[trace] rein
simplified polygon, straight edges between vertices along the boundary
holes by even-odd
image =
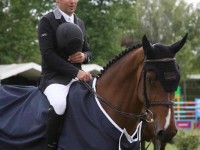
[[[127,117],[125,118],[135,119],[142,120],[146,120],[146,116],[148,112],[147,110],[146,113],[139,115],[134,114],[125,112],[122,111],[113,106],[112,105],[109,101],[104,99],[94,91],[94,89],[87,83],[85,81],[79,80],[92,94],[96,96],[101,103],[107,106],[113,110],[115,112],[121,115],[122,116]]]

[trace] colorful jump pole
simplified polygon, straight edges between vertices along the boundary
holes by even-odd
[[[200,118],[200,98],[196,98],[195,100],[196,104],[196,111],[195,109],[196,115],[196,120],[198,121]]]
[[[179,85],[175,93],[175,101],[180,102],[181,100],[181,90]],[[178,102],[177,109],[178,113],[177,116],[178,116],[177,120],[180,120],[180,112],[179,114],[180,110],[180,105]]]

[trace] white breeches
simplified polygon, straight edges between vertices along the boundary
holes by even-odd
[[[66,85],[58,84],[52,84],[47,87],[44,92],[44,93],[46,96],[50,104],[51,105],[52,105],[55,111],[58,115],[63,115],[65,111],[67,103],[67,97],[69,90],[70,87],[73,82],[77,80],[72,79],[70,83]]]

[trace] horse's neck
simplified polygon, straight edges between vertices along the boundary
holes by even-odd
[[[110,66],[101,77],[97,80],[97,84],[96,86],[97,92],[100,96],[108,101],[116,108],[121,111],[136,114],[140,114],[142,109],[142,107],[141,103],[138,99],[137,93],[137,89],[140,78],[141,72],[141,67],[143,62],[144,54],[143,56],[143,51],[140,47],[140,49],[130,52]],[[137,120],[132,119],[128,119],[117,113],[113,111],[110,107],[103,105],[101,106],[103,106],[105,110],[110,116],[121,128],[126,128],[130,133],[136,125],[135,121],[136,122]]]

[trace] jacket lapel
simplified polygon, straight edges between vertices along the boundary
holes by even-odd
[[[58,8],[54,9],[53,12],[56,20],[57,20],[61,23],[59,24],[63,23],[66,23],[66,21],[60,12]]]

